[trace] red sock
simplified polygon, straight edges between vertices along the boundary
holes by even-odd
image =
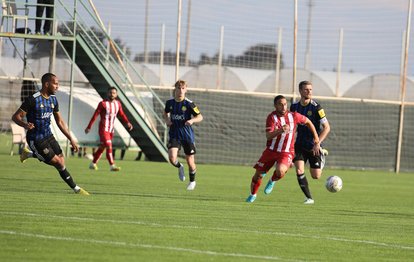
[[[253,195],[257,193],[261,184],[262,180],[262,178],[259,178],[255,183],[254,178],[253,176],[251,184],[251,194]]]
[[[103,152],[104,148],[99,147],[97,151],[95,152],[93,160],[93,163],[97,163],[101,157]]]
[[[111,146],[110,148],[107,148],[106,152],[106,156],[108,161],[110,165],[113,165],[114,163],[113,155]]]

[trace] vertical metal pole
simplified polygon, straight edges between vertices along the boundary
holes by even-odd
[[[180,57],[180,53],[181,29],[181,24],[182,6],[182,0],[178,0],[178,6],[177,25],[176,46],[176,61],[175,76],[175,80],[176,82],[179,78],[179,67]]]
[[[51,47],[49,61],[49,72],[54,72],[55,70],[56,53],[56,49],[57,41],[55,38],[52,42],[51,40]],[[57,32],[57,23],[55,14],[55,10],[56,8],[54,3],[53,11],[54,15],[53,13],[52,31],[52,35],[54,35],[55,36]]]
[[[165,39],[165,24],[162,24],[161,31],[161,35],[160,52],[160,61],[159,78],[159,85],[162,86],[163,84],[163,79],[164,67],[163,69],[164,63],[164,57]]]
[[[292,101],[295,101],[296,95],[296,91],[295,93],[296,87],[296,79],[297,55],[297,28],[298,8],[298,0],[295,0],[294,3],[294,35],[293,40],[294,38],[293,49],[293,66],[292,71],[293,69],[292,90]]]
[[[412,0],[409,0],[409,3],[407,21],[406,30],[404,60],[404,66],[402,78],[401,91],[401,100],[400,111],[399,126],[398,141],[396,157],[396,163],[395,172],[399,174],[400,168],[402,144],[403,135],[404,121],[405,102],[406,88],[407,71],[408,61],[408,51],[410,39],[411,16],[412,6]]]
[[[339,41],[338,59],[337,70],[336,87],[336,92],[335,92],[336,97],[339,97],[339,95],[340,80],[341,72],[342,59],[343,41],[343,28],[340,28]]]
[[[311,36],[311,32],[312,14],[313,2],[312,0],[308,0],[309,2],[308,7],[309,7],[308,11],[307,32],[307,38],[306,45],[305,60],[304,69],[307,70],[309,70],[310,64],[311,42],[310,44]]]
[[[283,28],[279,27],[278,33],[278,37],[277,54],[276,63],[275,82],[275,93],[278,94],[280,89],[279,87],[280,81],[280,70],[281,58],[282,40],[282,29]]]
[[[186,38],[185,55],[185,66],[188,66],[189,64],[189,55],[190,37],[191,19],[191,0],[188,0],[188,4],[187,21],[187,25]]]
[[[7,15],[8,10],[7,7],[5,0],[2,0],[2,16]],[[3,41],[3,37],[0,37],[0,59],[2,55]],[[0,32],[3,32],[4,27],[3,25],[3,21],[0,26]],[[3,17],[2,18],[3,20]]]
[[[405,58],[404,53],[405,55],[405,48],[406,34],[406,30],[404,30],[402,35],[401,52],[400,70],[400,88],[402,85],[402,83],[404,71],[404,64]],[[402,96],[401,91],[399,95],[399,100],[401,100]]]
[[[145,20],[144,37],[144,63],[148,63],[148,31],[149,9],[149,0],[146,0],[145,13]]]
[[[69,132],[71,132],[72,120],[73,97],[74,81],[74,70],[75,66],[76,48],[76,44],[77,24],[77,0],[74,0],[73,26],[74,24],[73,33],[74,31],[73,40],[72,55],[70,79],[70,92],[69,97],[68,118],[68,126]],[[66,143],[66,154],[67,158],[70,154],[69,153],[70,149],[69,140],[67,140]]]
[[[217,70],[217,78],[216,87],[217,89],[221,89],[221,83],[222,81],[221,77],[222,63],[223,51],[224,33],[224,26],[221,26],[220,33],[220,41],[219,52]]]
[[[111,21],[109,21],[108,26],[107,32],[108,36],[108,40],[106,41],[108,41],[106,51],[105,65],[107,69],[109,66],[110,50],[111,42],[110,41],[111,31]]]

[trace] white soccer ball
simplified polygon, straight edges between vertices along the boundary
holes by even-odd
[[[331,176],[327,178],[326,183],[325,185],[328,191],[333,193],[337,192],[341,190],[343,185],[342,179],[338,176]]]

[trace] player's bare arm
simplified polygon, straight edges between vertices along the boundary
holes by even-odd
[[[76,142],[71,135],[66,124],[61,116],[60,112],[54,112],[54,116],[56,123],[61,131],[67,138],[70,141],[71,145],[75,152],[77,152],[79,148]]]
[[[12,119],[16,124],[28,130],[30,130],[34,128],[35,127],[33,123],[23,121],[24,117],[26,116],[26,112],[20,109],[19,109],[13,114]]]
[[[200,114],[198,114],[198,115],[187,121],[186,121],[185,125],[190,125],[190,126],[196,123],[198,123],[202,121],[203,120],[203,116]]]
[[[325,140],[328,135],[330,131],[330,125],[328,121],[325,121],[322,125],[323,130],[321,132],[319,136],[319,140],[321,144],[324,140]]]
[[[131,123],[127,123],[128,131],[130,131],[134,128],[133,127]]]
[[[173,124],[172,123],[170,119],[169,113],[164,112],[163,114],[164,120],[167,126],[169,127]]]
[[[270,132],[266,132],[266,136],[267,140],[270,140],[284,133],[288,133],[290,129],[290,126],[286,124],[281,127],[283,128],[275,129],[274,131]]]
[[[307,118],[305,124],[311,131],[313,135],[314,139],[314,145],[312,150],[314,155],[319,155],[320,153],[320,142],[319,137],[315,128],[315,127],[311,121]]]

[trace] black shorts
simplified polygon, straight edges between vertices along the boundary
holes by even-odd
[[[44,163],[49,163],[55,155],[59,155],[63,153],[62,150],[53,135],[52,135],[48,137],[40,140],[32,140],[28,139],[28,144],[34,155],[41,161],[46,162]]]
[[[316,169],[321,169],[322,165],[322,160],[321,155],[317,156],[313,155],[313,152],[305,149],[302,147],[295,144],[295,156],[293,160],[293,162],[299,161],[301,160],[305,162],[309,161],[310,165],[311,168]]]
[[[172,140],[171,138],[167,145],[168,149],[173,148],[177,148],[180,150],[182,145],[185,155],[192,155],[196,154],[196,148],[194,143],[192,143],[185,141],[178,140],[173,138]]]

